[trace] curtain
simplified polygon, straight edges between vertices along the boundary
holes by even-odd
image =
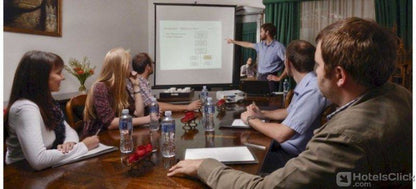
[[[308,41],[315,45],[315,39],[318,33],[324,28],[328,25],[336,21],[341,20],[348,17],[358,17],[371,20],[375,20],[374,0],[319,0],[315,1],[304,1],[301,3],[300,34],[300,39]]]
[[[375,0],[375,5],[376,21],[381,25],[392,30],[394,32],[399,36],[404,44],[404,47],[408,50],[412,48],[412,0]]]
[[[277,32],[276,39],[280,42],[286,46],[291,41],[299,38],[299,33],[300,19],[299,21],[300,13],[300,0],[262,0],[266,7],[265,12],[265,23],[272,23],[277,27]]]
[[[256,43],[256,35],[257,23],[255,22],[251,22],[247,23],[243,23],[242,26],[242,41],[253,42],[251,43]],[[253,61],[253,63],[255,63],[256,57],[256,52],[254,49],[248,48],[242,48],[242,55],[243,59],[242,60],[242,64],[245,64],[248,58],[251,57]]]

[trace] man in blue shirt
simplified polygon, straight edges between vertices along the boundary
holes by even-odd
[[[269,87],[271,92],[278,90],[278,83],[274,81],[279,81],[287,75],[284,71],[285,49],[284,45],[273,39],[276,34],[276,27],[270,23],[266,23],[261,26],[260,34],[260,38],[261,42],[255,43],[240,41],[236,41],[231,39],[227,39],[227,43],[231,43],[247,48],[251,48],[256,50],[258,59],[258,72],[257,79],[260,80],[265,81],[269,80]],[[279,74],[281,75],[277,77],[272,77]]]
[[[262,111],[254,104],[247,107],[247,111],[241,114],[241,119],[255,129],[274,139],[265,160],[266,166],[262,167],[262,172],[269,173],[285,165],[288,160],[295,157],[305,149],[308,142],[313,135],[313,130],[320,126],[320,114],[328,104],[327,100],[321,93],[318,86],[316,74],[313,71],[315,63],[314,59],[315,47],[307,41],[299,40],[291,42],[287,49],[287,55],[285,63],[287,74],[293,77],[297,84],[294,90],[294,95],[288,109],[279,109],[271,111]],[[264,118],[274,120],[284,120],[280,123],[265,123],[260,120]]]

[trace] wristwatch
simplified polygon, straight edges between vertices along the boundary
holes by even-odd
[[[249,121],[253,119],[257,119],[256,118],[255,116],[248,116],[246,120],[247,123],[250,127]]]

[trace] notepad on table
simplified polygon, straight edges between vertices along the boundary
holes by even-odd
[[[89,158],[101,155],[102,154],[103,154],[117,150],[118,148],[114,146],[109,146],[99,143],[98,147],[95,148],[89,151],[85,154],[76,158],[72,159],[71,159],[67,161],[60,162],[52,166],[52,167],[56,167],[71,163],[83,160]]]
[[[197,159],[212,158],[217,160],[225,164],[239,164],[243,163],[245,164],[254,163],[258,163],[257,159],[255,157],[251,152],[246,146],[238,146],[234,147],[226,147],[204,148],[192,148],[186,149],[185,154],[185,159]]]

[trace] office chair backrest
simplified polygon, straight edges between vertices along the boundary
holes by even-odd
[[[82,129],[83,125],[83,112],[85,105],[87,95],[85,94],[83,94],[72,98],[67,102],[66,107],[66,112],[68,123],[71,127],[77,131],[77,132]]]

